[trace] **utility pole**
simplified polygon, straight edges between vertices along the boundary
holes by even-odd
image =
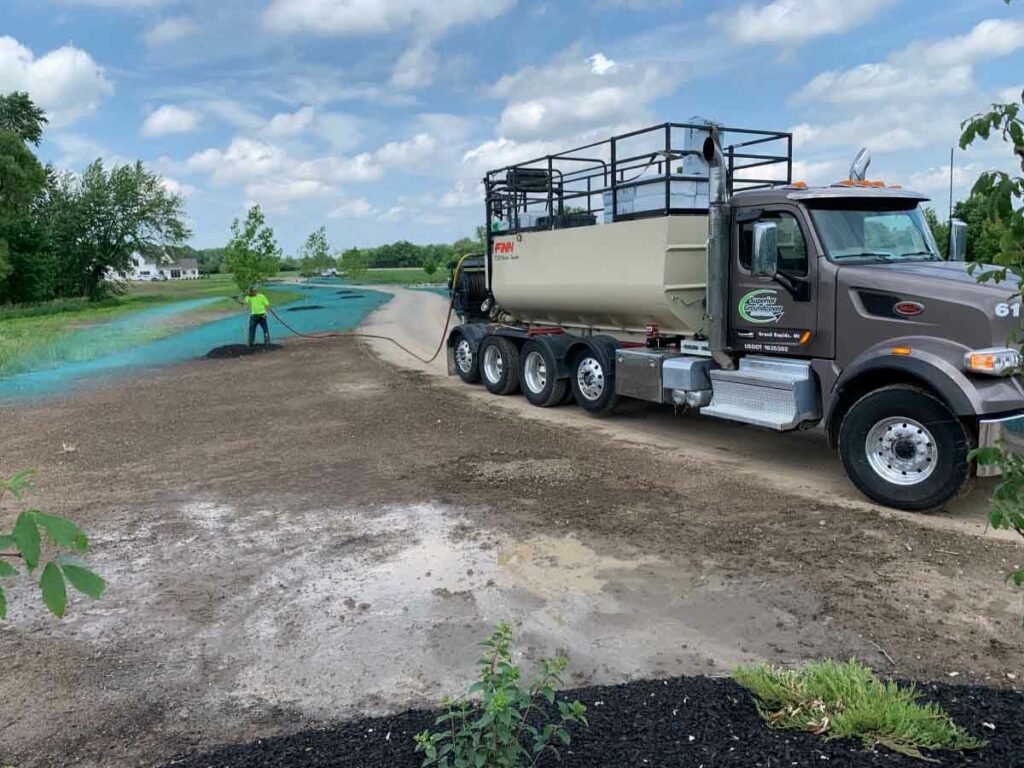
[[[949,220],[950,226],[953,218],[953,177],[954,149],[952,146],[950,152],[949,174],[950,178],[949,191]]]

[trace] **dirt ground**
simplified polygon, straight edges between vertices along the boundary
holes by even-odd
[[[491,399],[424,371],[396,367],[353,340],[289,341],[281,351],[242,359],[197,361],[60,399],[0,409],[0,474],[31,466],[40,470],[33,505],[74,518],[92,535],[92,563],[111,583],[102,602],[76,599],[63,623],[46,616],[28,587],[10,589],[11,616],[0,628],[0,765],[154,765],[184,751],[294,730],[315,723],[436,703],[442,693],[457,693],[471,676],[478,640],[497,620],[512,620],[526,659],[566,652],[575,686],[692,673],[723,674],[739,663],[855,656],[899,677],[1012,686],[1024,681],[1020,596],[1001,585],[1000,573],[1022,556],[1020,546],[952,518],[931,519],[887,512],[808,482],[787,489],[786,471],[771,476],[757,468],[768,464],[725,448],[664,447],[664,434],[640,439],[627,425],[653,417],[636,411],[620,433],[570,407],[522,419],[519,401]],[[391,326],[385,313],[371,324],[378,330]],[[780,468],[793,459],[778,447]]]

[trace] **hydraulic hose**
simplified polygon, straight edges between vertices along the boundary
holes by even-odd
[[[411,356],[425,364],[431,364],[439,355],[444,347],[450,325],[455,303],[455,298],[453,289],[445,323],[437,348],[430,358],[425,358],[414,352],[392,337],[362,332],[330,332],[310,334],[301,332],[292,327],[276,313],[272,307],[268,307],[269,311],[278,322],[296,336],[313,339],[319,339],[339,337],[364,338],[387,341],[393,344]],[[459,259],[453,271],[452,280],[452,285],[456,286],[463,262],[470,254],[466,254]]]

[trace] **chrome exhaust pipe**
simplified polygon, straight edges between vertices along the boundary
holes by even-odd
[[[710,351],[715,362],[724,369],[732,369],[734,365],[733,359],[726,351],[728,343],[728,292],[729,288],[728,271],[731,248],[731,233],[729,208],[728,177],[716,127],[711,127],[709,136],[703,144],[702,154],[709,167],[709,236],[707,249],[706,292],[705,313]]]

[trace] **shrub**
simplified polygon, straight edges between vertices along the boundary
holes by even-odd
[[[977,449],[969,456],[982,466],[996,466],[1001,472],[990,502],[989,521],[993,528],[1013,530],[1024,538],[1024,456],[1010,452],[1000,446]],[[1024,586],[1024,567],[1020,567],[1005,574],[1006,582],[1012,582],[1018,587]]]
[[[552,741],[567,745],[572,741],[567,727],[574,724],[587,724],[584,705],[578,701],[556,701],[555,686],[560,685],[567,660],[563,657],[541,660],[541,673],[525,688],[520,687],[521,672],[513,662],[510,650],[511,629],[503,623],[481,644],[486,650],[479,662],[480,679],[469,688],[467,695],[456,700],[442,699],[447,712],[438,717],[434,724],[445,728],[435,733],[425,731],[416,736],[417,751],[425,754],[423,765],[444,768],[515,768],[534,765],[546,750],[557,752]],[[555,717],[552,707],[558,708]]]
[[[736,670],[734,680],[754,694],[758,711],[771,727],[808,731],[828,738],[858,738],[869,748],[878,744],[905,755],[923,759],[922,750],[961,750],[981,747],[984,743],[966,734],[937,704],[919,704],[920,695],[913,686],[900,688],[896,683],[879,681],[869,668],[851,660],[847,665],[828,660],[793,671],[764,665]]]
[[[104,580],[72,557],[61,553],[47,562],[42,561],[42,533],[57,547],[81,554],[87,552],[88,544],[86,534],[66,518],[34,510],[25,510],[18,515],[11,534],[0,535],[0,580],[20,575],[20,570],[9,561],[20,562],[30,577],[37,568],[42,567],[39,584],[45,605],[58,619],[64,616],[67,600],[66,582],[80,592],[94,599],[100,598],[106,587]],[[26,470],[5,481],[0,481],[0,503],[7,493],[19,500],[31,487],[32,470]],[[0,619],[6,618],[7,608],[6,592],[0,587]]]

